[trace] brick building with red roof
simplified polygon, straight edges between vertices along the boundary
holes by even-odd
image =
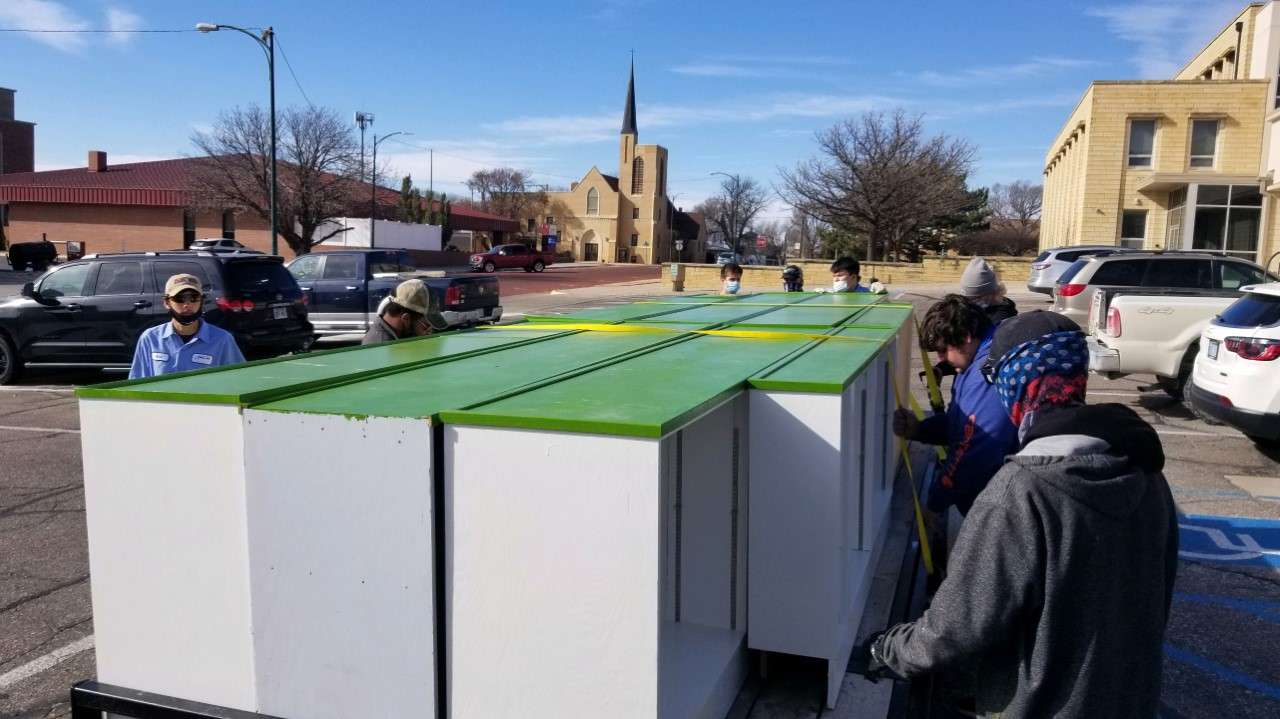
[[[85,168],[0,175],[0,205],[5,206],[5,235],[11,243],[47,239],[51,241],[81,241],[87,252],[160,251],[186,247],[196,239],[215,237],[234,239],[252,249],[270,252],[270,224],[254,214],[229,208],[220,212],[195,208],[187,182],[197,158],[190,158],[110,165],[105,152],[90,150]],[[518,231],[518,222],[469,208],[454,206],[451,215],[452,229],[490,232],[498,242],[505,233]],[[386,187],[378,190],[379,217],[391,217],[400,194]],[[289,258],[293,253],[282,239],[278,244],[280,253]]]

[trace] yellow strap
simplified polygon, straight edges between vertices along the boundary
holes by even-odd
[[[899,449],[909,476],[909,484],[912,491],[917,530],[921,546],[921,554],[927,574],[931,576],[934,574],[934,566],[923,513],[915,483],[914,473],[910,461],[908,444],[904,438],[895,435]],[[889,356],[889,372],[897,406],[899,410],[903,408],[901,392],[897,383],[897,377],[892,356]]]
[[[567,322],[543,323],[530,322],[507,325],[488,325],[479,329],[504,330],[566,331],[570,330],[633,334],[696,334],[744,339],[765,340],[806,340],[864,342],[881,344],[887,341],[887,337],[880,338],[812,333],[746,330],[709,330],[681,329],[630,324],[626,325],[591,323],[571,323]],[[854,324],[838,328],[841,329],[864,329]],[[869,329],[892,329],[875,327]]]
[[[908,398],[910,406],[917,419],[923,421],[925,417],[925,413],[912,393],[908,393]],[[944,462],[946,457],[946,450],[940,446],[935,446],[935,451],[941,463]]]
[[[926,347],[918,318],[915,318],[915,327],[923,365],[926,377],[931,407],[940,414],[946,409],[942,396],[939,381],[936,375]]]

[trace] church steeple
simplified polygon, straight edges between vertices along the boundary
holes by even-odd
[[[634,54],[632,57],[629,81],[621,131],[623,135],[629,134],[634,136],[638,135],[636,124],[636,115],[634,93]]]

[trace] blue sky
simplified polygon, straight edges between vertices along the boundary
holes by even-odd
[[[379,148],[395,169],[427,184],[426,147],[435,148],[435,189],[466,194],[461,182],[475,169],[502,164],[530,170],[538,181],[564,186],[594,165],[614,173],[630,49],[636,49],[639,142],[663,144],[670,150],[669,191],[686,209],[715,191],[714,171],[743,173],[772,186],[779,166],[789,166],[814,153],[813,132],[868,109],[923,112],[930,128],[966,138],[980,150],[972,185],[1039,178],[1044,150],[1090,80],[1168,77],[1246,4],[1219,0],[1111,2],[823,2],[769,3],[609,0],[590,2],[355,3],[332,0],[181,2],[130,0],[0,0],[0,28],[71,29],[189,29],[198,21],[273,27],[296,76],[278,56],[277,91],[280,106],[313,102],[350,115],[357,109],[376,114],[376,132],[411,131],[404,145],[395,137]],[[266,100],[265,62],[250,40],[235,33],[122,34],[0,34],[0,86],[17,89],[18,118],[37,122],[37,169],[79,166],[89,148],[106,150],[114,163],[190,155],[192,130],[210,126],[221,109]],[[778,201],[769,213],[780,217],[786,208]]]

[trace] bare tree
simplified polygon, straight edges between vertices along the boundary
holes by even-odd
[[[802,206],[839,231],[867,235],[869,259],[897,252],[901,244],[932,218],[954,211],[969,202],[965,184],[976,151],[969,143],[943,135],[926,137],[921,116],[911,116],[900,110],[887,117],[882,113],[867,113],[856,119],[847,120],[817,134],[821,154],[789,170],[781,169],[782,196],[794,206]]]
[[[995,217],[1023,230],[1028,235],[1037,235],[1042,202],[1043,186],[1024,181],[1016,181],[1007,185],[998,184],[993,186],[990,193],[990,204]]]
[[[751,226],[754,219],[768,205],[768,194],[755,180],[737,175],[732,175],[723,180],[719,194],[706,200],[695,208],[694,212],[701,212],[711,227],[720,232],[724,239],[733,249],[734,253],[741,253],[741,237]]]
[[[474,205],[483,211],[519,221],[532,216],[547,204],[547,195],[543,190],[532,185],[528,172],[511,168],[501,167],[475,171],[467,181],[467,186],[474,196]]]
[[[818,244],[818,233],[821,223],[818,219],[799,207],[793,207],[786,234],[787,249],[791,252],[795,252],[797,257],[801,259],[812,258],[816,256]]]
[[[317,237],[317,231],[327,220],[350,213],[362,196],[358,174],[359,150],[352,131],[335,110],[313,107],[287,109],[279,116],[278,151],[277,230],[295,254],[307,254],[313,247],[340,233],[340,228]],[[270,222],[270,117],[260,106],[222,112],[211,131],[197,131],[190,140],[204,156],[188,179],[195,206],[201,207],[242,209]]]

